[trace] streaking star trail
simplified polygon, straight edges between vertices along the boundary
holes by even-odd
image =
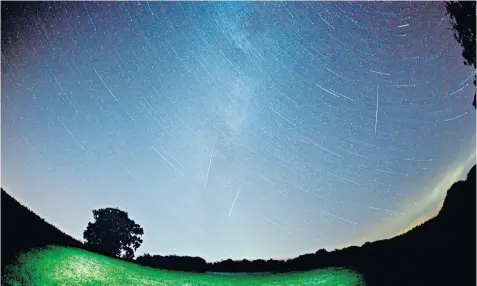
[[[144,242],[137,253],[201,256],[207,260],[295,257],[312,249],[335,249],[394,236],[410,228],[422,217],[431,217],[439,209],[448,187],[463,176],[475,162],[475,112],[472,105],[475,71],[462,63],[461,48],[454,37],[442,2],[99,2],[84,1],[78,2],[2,2],[2,186],[21,202],[71,236],[81,239],[92,210],[100,206],[118,207],[128,212],[145,229]]]

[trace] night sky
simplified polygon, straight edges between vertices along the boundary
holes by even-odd
[[[384,3],[362,2],[279,2],[231,3],[85,2],[67,3],[51,2],[40,5],[31,3],[2,3],[2,150],[2,186],[19,201],[71,236],[80,238],[96,207],[119,207],[144,228],[144,242],[137,253],[197,255],[211,261],[222,259],[287,258],[324,248],[331,250],[394,236],[437,214],[449,185],[465,176],[475,161],[475,111],[472,105],[474,71],[463,63],[461,47],[454,38],[443,2],[400,2]]]

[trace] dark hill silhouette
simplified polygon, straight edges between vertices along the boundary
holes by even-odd
[[[208,264],[203,260],[199,263],[195,258],[185,257],[176,257],[175,261],[180,258],[183,262],[182,266],[177,268],[177,262],[169,264],[167,257],[146,255],[135,259],[139,264],[168,269],[184,269],[201,272],[204,268],[212,272],[282,272],[306,270],[327,267],[346,267],[355,270],[364,275],[367,285],[475,285],[476,278],[476,165],[468,173],[467,180],[454,183],[448,191],[442,208],[437,216],[401,235],[390,239],[367,243],[360,247],[354,246],[329,252],[322,249],[313,254],[305,254],[287,261],[275,260],[234,261],[229,259],[224,261]]]
[[[2,273],[4,266],[12,262],[17,254],[36,248],[39,248],[54,244],[59,245],[73,247],[82,247],[82,243],[61,231],[41,218],[26,207],[22,205],[16,200],[8,194],[1,188],[1,255]]]
[[[466,181],[455,182],[447,193],[443,207],[437,216],[404,234],[390,239],[367,243],[360,247],[355,246],[329,252],[322,249],[315,253],[302,255],[296,258],[285,261],[279,260],[245,260],[237,261],[227,260],[208,264],[204,259],[197,257],[145,255],[139,257],[134,261],[139,264],[164,269],[200,272],[283,272],[306,270],[325,267],[346,267],[355,270],[364,275],[367,285],[476,285],[476,165],[470,170]],[[63,233],[20,204],[2,189],[2,269],[6,263],[10,263],[16,254],[30,249],[54,244],[81,248],[101,253],[99,250],[88,249],[80,242]]]
[[[1,271],[3,271],[6,265],[10,264],[14,261],[18,254],[34,249],[42,248],[51,245],[55,245],[80,248],[100,254],[110,256],[106,252],[92,246],[88,246],[61,231],[21,204],[1,187]],[[132,261],[131,259],[123,259],[121,260]]]

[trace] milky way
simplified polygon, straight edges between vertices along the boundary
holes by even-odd
[[[322,248],[332,249],[395,235],[436,212],[451,182],[460,179],[475,161],[475,112],[472,105],[474,71],[463,63],[461,48],[454,38],[442,2],[347,3],[343,2],[168,3],[148,2],[87,2],[65,3],[52,2],[40,4],[2,3],[2,80],[2,186],[39,215],[78,239],[96,207],[115,206],[125,210],[146,230],[140,253],[199,255],[206,259],[290,257]]]

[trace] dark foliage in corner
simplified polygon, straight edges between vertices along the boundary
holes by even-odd
[[[476,66],[476,40],[475,36],[476,30],[476,1],[451,1],[446,3],[447,16],[450,16],[451,21],[454,31],[454,35],[456,39],[461,45],[463,49],[462,55],[464,59],[464,64],[472,66],[475,70]],[[473,106],[476,107],[476,95],[474,94]],[[476,82],[474,78],[474,86]]]
[[[101,209],[93,210],[94,223],[88,223],[87,227],[83,234],[85,240],[85,244],[101,250],[101,252],[108,254],[110,256],[130,259],[134,258],[134,251],[136,251],[143,242],[141,237],[144,233],[143,228],[133,220],[128,217],[128,213],[117,208],[103,208]]]
[[[464,62],[466,65],[475,66],[476,54],[476,44],[475,40],[476,26],[476,1],[452,1],[450,2],[446,2],[446,6],[447,14],[451,17],[451,22],[455,32],[454,36],[461,45],[463,49],[462,55],[465,61]]]

